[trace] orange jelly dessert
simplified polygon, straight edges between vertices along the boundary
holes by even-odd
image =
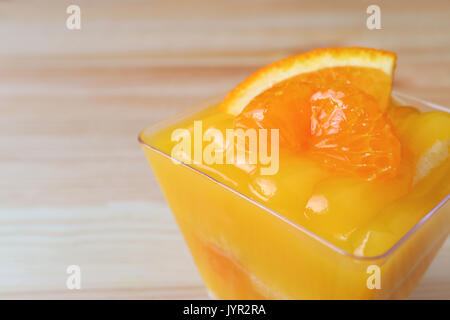
[[[450,215],[448,201],[450,190],[450,162],[448,157],[450,141],[450,114],[443,109],[436,109],[421,102],[390,95],[396,59],[395,54],[381,50],[361,48],[331,48],[314,50],[279,61],[256,72],[230,92],[224,99],[142,132],[139,139],[170,205],[207,287],[219,299],[368,299],[405,298],[412,291],[450,231]]]

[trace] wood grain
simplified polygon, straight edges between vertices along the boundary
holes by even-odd
[[[208,298],[203,284],[136,139],[139,130],[203,100],[225,92],[250,73],[263,65],[296,52],[318,47],[353,45],[377,47],[395,51],[400,54],[395,83],[396,89],[445,106],[450,106],[450,36],[450,1],[375,1],[382,9],[382,30],[369,31],[365,26],[366,8],[373,1],[315,1],[82,1],[76,1],[82,9],[82,30],[70,31],[65,28],[66,8],[73,1],[0,1],[0,298],[122,298],[129,299],[174,298]],[[411,298],[450,299],[450,241],[447,241]],[[66,266],[77,263],[82,269],[82,291],[66,290]]]

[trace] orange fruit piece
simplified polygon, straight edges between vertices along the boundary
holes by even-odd
[[[311,98],[311,130],[310,147],[308,151],[311,156],[336,172],[347,173],[359,176],[367,180],[384,177],[388,178],[396,175],[401,159],[401,145],[386,114],[380,112],[377,101],[367,94],[351,87],[346,88],[319,90]]]
[[[379,50],[358,48],[334,48],[317,50],[282,60],[255,73],[233,90],[221,104],[221,108],[236,116],[236,127],[251,128],[279,129],[280,146],[295,152],[304,152],[326,167],[338,173],[358,176],[368,180],[383,177],[394,177],[401,160],[401,146],[384,111],[389,103],[393,69],[395,65],[395,54]]]
[[[310,128],[311,108],[304,107],[309,104],[309,99],[314,91],[314,87],[311,85],[302,81],[290,81],[288,80],[276,85],[272,88],[262,93],[256,98],[252,100],[249,104],[237,117],[235,122],[237,127],[245,128],[252,128],[279,129],[280,147],[287,147],[294,151],[305,149],[310,136]]]
[[[384,100],[380,106],[384,110],[387,106],[390,94],[393,75],[396,62],[396,54],[387,51],[368,48],[350,47],[344,48],[332,48],[318,49],[292,56],[276,62],[257,71],[251,75],[229,93],[221,104],[220,108],[224,111],[236,116],[257,96],[263,92],[271,88],[276,84],[301,74],[310,73],[326,68],[341,67],[362,67],[361,71],[362,75],[357,72],[352,75],[342,75],[347,80],[352,81],[352,86],[359,86],[371,92],[381,100]],[[371,72],[364,72],[365,68],[369,68]]]

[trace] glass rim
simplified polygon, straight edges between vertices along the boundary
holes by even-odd
[[[164,119],[152,125],[141,130],[138,136],[138,142],[143,146],[149,148],[154,151],[173,161],[177,165],[181,165],[201,175],[220,186],[246,200],[287,223],[293,227],[341,255],[354,259],[368,261],[378,260],[386,258],[392,254],[423,225],[435,215],[450,199],[450,193],[445,197],[415,224],[415,225],[384,253],[374,256],[367,256],[357,255],[341,248],[313,232],[289,219],[278,213],[274,210],[267,207],[263,204],[230,187],[207,174],[169,155],[145,142],[143,137],[146,132],[153,130],[162,125],[170,123],[175,120],[187,115],[195,111],[201,110],[215,102],[220,101],[223,97],[223,95],[202,102],[198,105],[188,108],[170,117]],[[449,113],[448,109],[442,106],[406,94],[393,91],[392,96],[400,102],[404,99],[412,100],[433,109]]]

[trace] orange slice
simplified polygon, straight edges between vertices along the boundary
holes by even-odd
[[[380,177],[395,177],[401,158],[401,146],[384,111],[389,104],[393,70],[395,66],[395,54],[380,50],[357,48],[333,48],[316,50],[279,61],[255,73],[229,93],[220,106],[223,110],[236,116],[235,121],[237,127],[250,128],[279,129],[280,145],[294,152],[302,152],[336,172],[358,176],[370,180]]]
[[[346,48],[334,48],[318,49],[303,53],[278,61],[259,70],[245,80],[229,93],[225,99],[221,104],[221,109],[233,115],[238,115],[255,97],[276,84],[300,74],[315,72],[321,69],[335,67],[360,67],[376,69],[388,76],[384,79],[377,79],[377,73],[372,77],[365,78],[364,83],[353,82],[354,85],[358,85],[367,89],[367,85],[370,84],[371,90],[376,96],[383,100],[381,106],[383,110],[387,107],[396,60],[396,54],[388,51],[367,48],[351,47]]]

